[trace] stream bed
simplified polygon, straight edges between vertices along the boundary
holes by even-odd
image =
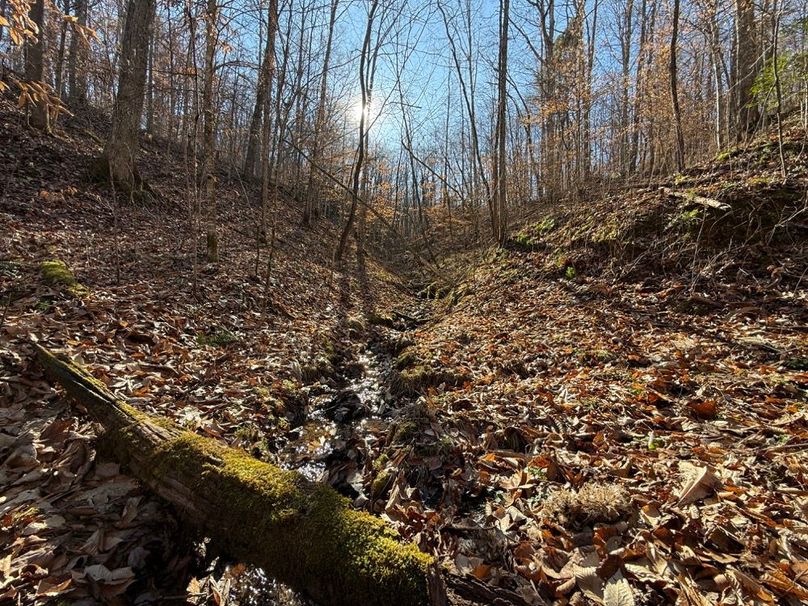
[[[386,430],[389,425],[389,417],[395,410],[389,388],[393,367],[392,356],[382,344],[369,343],[347,363],[341,365],[333,381],[320,381],[304,388],[308,393],[308,403],[303,423],[289,431],[277,449],[277,463],[283,468],[297,471],[310,480],[327,483],[353,500],[355,506],[361,507],[367,500],[362,484],[361,468],[357,465],[355,445]],[[231,606],[313,606],[312,603],[269,576],[260,568],[248,567],[241,573],[234,577],[224,604]]]

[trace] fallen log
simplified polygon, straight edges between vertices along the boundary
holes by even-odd
[[[104,448],[158,495],[175,506],[183,518],[213,539],[232,557],[262,567],[268,574],[324,605],[405,605],[428,604],[435,584],[429,573],[434,561],[412,544],[403,544],[397,534],[378,518],[349,508],[348,500],[326,485],[310,482],[297,473],[255,459],[244,452],[184,430],[170,420],[142,413],[120,400],[82,368],[36,344],[38,359],[48,374],[102,425]]]
[[[662,187],[661,191],[670,197],[682,199],[688,204],[695,204],[723,211],[730,211],[732,207],[728,204],[712,198],[701,196],[691,192],[684,192],[676,191],[666,187]]]

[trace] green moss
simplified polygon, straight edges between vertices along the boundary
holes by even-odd
[[[197,335],[197,343],[202,346],[221,347],[225,347],[238,341],[238,336],[226,329],[205,333],[201,333]]]
[[[212,439],[179,429],[171,420],[154,418],[118,401],[86,372],[40,348],[39,357],[73,397],[81,401],[105,426],[104,440],[111,454],[156,493],[172,502],[187,521],[198,526],[204,535],[215,538],[224,553],[262,567],[277,580],[308,593],[314,601],[339,605],[359,604],[382,605],[393,603],[427,604],[427,570],[433,560],[414,545],[402,543],[399,536],[380,519],[366,513],[350,509],[349,501],[327,486],[310,482],[296,472],[282,470]]]
[[[404,420],[396,425],[392,433],[391,440],[391,444],[402,444],[410,442],[417,436],[420,431],[420,425],[416,422],[412,420]]]
[[[375,500],[381,498],[392,483],[394,476],[393,471],[386,469],[379,472],[372,482],[370,493],[371,499]]]
[[[67,265],[63,261],[56,259],[44,261],[40,264],[40,271],[43,281],[50,286],[62,288],[69,293],[78,298],[85,296],[89,294],[89,290],[81,284],[78,281]]]
[[[182,431],[152,454],[149,476],[156,484],[166,477],[198,478],[196,489],[210,500],[203,523],[207,532],[223,538],[226,552],[256,562],[281,581],[298,588],[306,588],[315,600],[340,604],[353,603],[379,604],[401,594],[408,597],[403,603],[424,603],[426,599],[426,569],[432,559],[411,544],[402,544],[397,534],[377,518],[348,508],[348,501],[326,486],[310,484],[295,472],[281,470],[213,440]],[[255,547],[255,536],[265,537],[260,553],[245,553],[245,546]],[[321,577],[326,574],[332,577],[323,585]],[[210,517],[211,511],[221,512],[220,516]]]
[[[395,319],[391,314],[371,313],[368,317],[368,321],[371,325],[378,326],[384,326],[390,328],[394,328],[396,324]]]
[[[389,460],[388,454],[383,453],[373,461],[373,467],[377,472],[384,468]]]
[[[719,152],[716,156],[716,160],[719,162],[723,162],[737,156],[741,153],[741,149],[737,148],[732,148]]]
[[[395,369],[401,370],[405,369],[416,364],[418,360],[417,354],[413,348],[407,348],[398,355],[394,362]]]

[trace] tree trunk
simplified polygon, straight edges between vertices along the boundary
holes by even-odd
[[[347,244],[348,238],[353,228],[360,194],[360,181],[366,149],[366,118],[369,93],[366,75],[366,67],[371,47],[371,40],[374,17],[379,4],[378,0],[372,0],[367,22],[360,61],[359,76],[362,102],[360,115],[359,138],[356,161],[353,168],[352,181],[352,198],[348,217],[340,237],[337,249],[334,254],[334,260],[337,265],[341,263]]]
[[[48,86],[44,83],[45,49],[46,40],[45,25],[45,5],[44,0],[35,0],[30,4],[29,17],[40,30],[35,42],[29,41],[26,47],[25,58],[25,77],[27,81],[41,88],[39,94],[35,95],[30,115],[30,124],[36,128],[49,132],[50,128],[48,106],[48,100],[45,94]]]
[[[319,166],[323,145],[320,139],[325,121],[328,71],[329,72],[333,38],[339,0],[332,0],[326,46],[320,85],[315,122],[311,156],[313,166]],[[319,194],[319,182],[312,167],[309,174],[308,191],[303,216],[303,225],[309,225],[312,215],[316,213]]]
[[[136,154],[139,144],[139,134],[144,98],[149,40],[151,26],[155,11],[155,0],[129,0],[123,34],[119,83],[113,111],[111,131],[102,156],[96,164],[96,176],[101,179],[110,179],[119,185],[129,190],[142,188],[142,182],[136,168]]]
[[[215,57],[218,38],[218,0],[208,0],[206,20],[205,79],[204,83],[202,105],[204,123],[203,128],[203,167],[202,174],[205,202],[205,207],[207,251],[207,258],[209,262],[216,263],[219,259],[216,202],[215,151],[215,120],[216,114],[213,104],[213,85],[215,77]]]
[[[245,178],[254,180],[258,174],[258,167],[262,164],[258,161],[262,140],[262,130],[263,120],[269,116],[264,110],[265,100],[269,94],[270,78],[268,74],[271,64],[274,64],[274,46],[270,49],[270,45],[267,41],[260,64],[256,92],[256,99],[251,118],[243,171]],[[269,57],[272,51],[273,56]]]
[[[715,138],[717,150],[720,151],[724,146],[724,139],[723,137],[725,120],[724,109],[724,93],[722,71],[721,46],[720,33],[718,19],[718,11],[720,7],[719,0],[715,0],[714,4],[709,8],[710,12],[710,22],[709,26],[712,74],[715,90],[715,102],[714,106],[715,116]]]
[[[640,35],[638,48],[636,72],[635,85],[635,98],[633,112],[633,122],[631,130],[632,141],[629,159],[629,173],[633,174],[637,171],[638,165],[639,149],[640,127],[640,120],[645,83],[643,78],[647,40],[647,0],[642,0],[640,15]]]
[[[620,40],[622,64],[621,115],[620,150],[620,170],[623,174],[630,173],[632,164],[629,145],[630,139],[629,123],[630,115],[630,99],[629,95],[631,59],[631,51],[633,39],[633,0],[628,0],[622,19]]]
[[[494,193],[495,198],[494,209],[494,237],[501,246],[505,243],[507,232],[507,210],[506,135],[507,131],[506,118],[507,92],[507,62],[509,11],[509,0],[501,0],[500,7],[500,21],[499,44],[497,121],[496,125],[497,147],[494,165],[494,178],[495,182]]]
[[[154,77],[154,63],[156,48],[156,41],[155,36],[151,36],[148,49],[147,74],[146,105],[146,114],[145,130],[148,136],[154,136],[154,98],[155,94]]]
[[[184,430],[167,419],[159,419],[139,411],[122,402],[84,370],[37,345],[38,357],[48,374],[61,384],[71,398],[83,406],[104,428],[103,440],[108,451],[157,495],[174,505],[182,518],[219,543],[229,555],[262,567],[268,574],[324,605],[379,605],[384,606],[426,604],[429,600],[427,573],[432,559],[414,545],[401,543],[397,534],[373,515],[349,509],[348,501],[326,485],[310,482],[296,472],[283,470],[216,441]]]
[[[270,119],[272,105],[271,84],[274,77],[275,67],[275,39],[278,28],[278,0],[270,0],[268,11],[268,27],[266,56],[264,65],[266,81],[266,87],[261,111],[263,118],[261,125],[261,217],[258,237],[259,241],[266,236],[266,219],[269,211],[270,201],[270,189],[271,167],[269,152],[272,134]]]
[[[55,80],[54,85],[55,93],[60,99],[64,97],[63,83],[64,67],[64,61],[68,23],[65,18],[61,24],[59,43],[55,70]],[[64,14],[69,15],[71,6],[69,0],[65,0],[64,5]],[[76,35],[74,30],[73,35]]]
[[[672,29],[670,49],[670,62],[669,66],[670,84],[670,89],[672,101],[675,126],[676,146],[676,164],[677,170],[681,172],[684,168],[684,142],[681,118],[681,112],[678,95],[677,53],[680,9],[680,0],[674,0],[672,22]]]
[[[754,129],[757,118],[756,108],[752,105],[753,99],[751,90],[755,82],[757,72],[756,65],[756,37],[754,7],[752,0],[735,0],[736,14],[736,50],[734,74],[735,78],[734,85],[736,100],[735,104],[737,121],[736,128],[736,136],[738,141],[744,140]]]

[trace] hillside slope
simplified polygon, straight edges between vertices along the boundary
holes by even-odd
[[[289,432],[305,420],[312,402],[330,401],[344,389],[352,373],[364,372],[362,355],[377,330],[368,321],[410,304],[410,297],[392,276],[369,258],[363,262],[351,254],[342,271],[334,271],[330,259],[337,241],[337,225],[324,220],[305,230],[300,227],[301,208],[294,200],[282,196],[276,208],[276,240],[269,285],[265,281],[269,247],[263,246],[256,276],[255,230],[258,192],[223,170],[217,191],[221,225],[221,263],[205,264],[203,237],[195,261],[191,244],[186,179],[182,159],[155,142],[143,143],[141,169],[157,196],[146,204],[134,203],[87,179],[88,161],[100,151],[104,120],[91,116],[73,120],[51,137],[29,129],[9,98],[0,101],[0,341],[0,466],[2,537],[0,598],[35,604],[53,598],[153,603],[162,596],[183,594],[190,579],[207,595],[221,593],[236,577],[198,570],[194,548],[165,507],[105,457],[96,458],[93,427],[68,407],[42,375],[33,358],[30,338],[72,355],[121,396],[145,410],[168,416],[201,434],[216,437],[294,469],[311,464],[319,474],[322,456],[314,462],[303,437]]]
[[[428,290],[443,295],[436,301],[417,300],[372,258],[351,256],[341,272],[330,265],[337,227],[326,219],[304,231],[297,202],[284,196],[277,206],[278,241],[269,284],[264,284],[266,247],[255,271],[256,192],[223,170],[219,185],[222,262],[211,266],[192,253],[183,161],[154,142],[143,143],[141,170],[158,195],[148,204],[133,204],[85,178],[88,160],[99,151],[99,117],[77,119],[52,138],[34,133],[7,98],[0,101],[0,271],[0,400],[0,538],[0,599],[31,605],[57,599],[80,603],[159,603],[169,595],[193,604],[303,603],[302,599],[261,574],[194,542],[170,510],[106,457],[92,425],[65,404],[32,360],[31,338],[70,353],[132,404],[331,484],[468,580],[459,593],[480,603],[541,604],[801,603],[808,599],[808,492],[805,488],[808,444],[808,287],[805,132],[788,132],[789,180],[782,182],[772,139],[734,151],[667,181],[611,189],[583,203],[539,207],[503,250],[470,251],[446,262],[456,276]]]
[[[515,234],[506,250],[492,250],[468,270],[468,256],[456,261],[466,277],[443,293],[434,322],[415,333],[415,344],[398,358],[402,386],[426,393],[423,426],[408,441],[390,448],[389,458],[404,457],[404,467],[428,462],[420,486],[436,495],[430,508],[405,498],[405,482],[398,483],[396,500],[409,516],[441,529],[440,542],[451,547],[454,566],[493,585],[511,589],[528,603],[685,604],[804,603],[808,596],[804,565],[808,558],[808,455],[808,183],[804,131],[793,130],[786,144],[791,176],[783,183],[773,141],[764,141],[691,170],[668,183],[616,190],[582,203],[538,209],[535,221]],[[438,443],[439,459],[403,453],[433,452]]]

